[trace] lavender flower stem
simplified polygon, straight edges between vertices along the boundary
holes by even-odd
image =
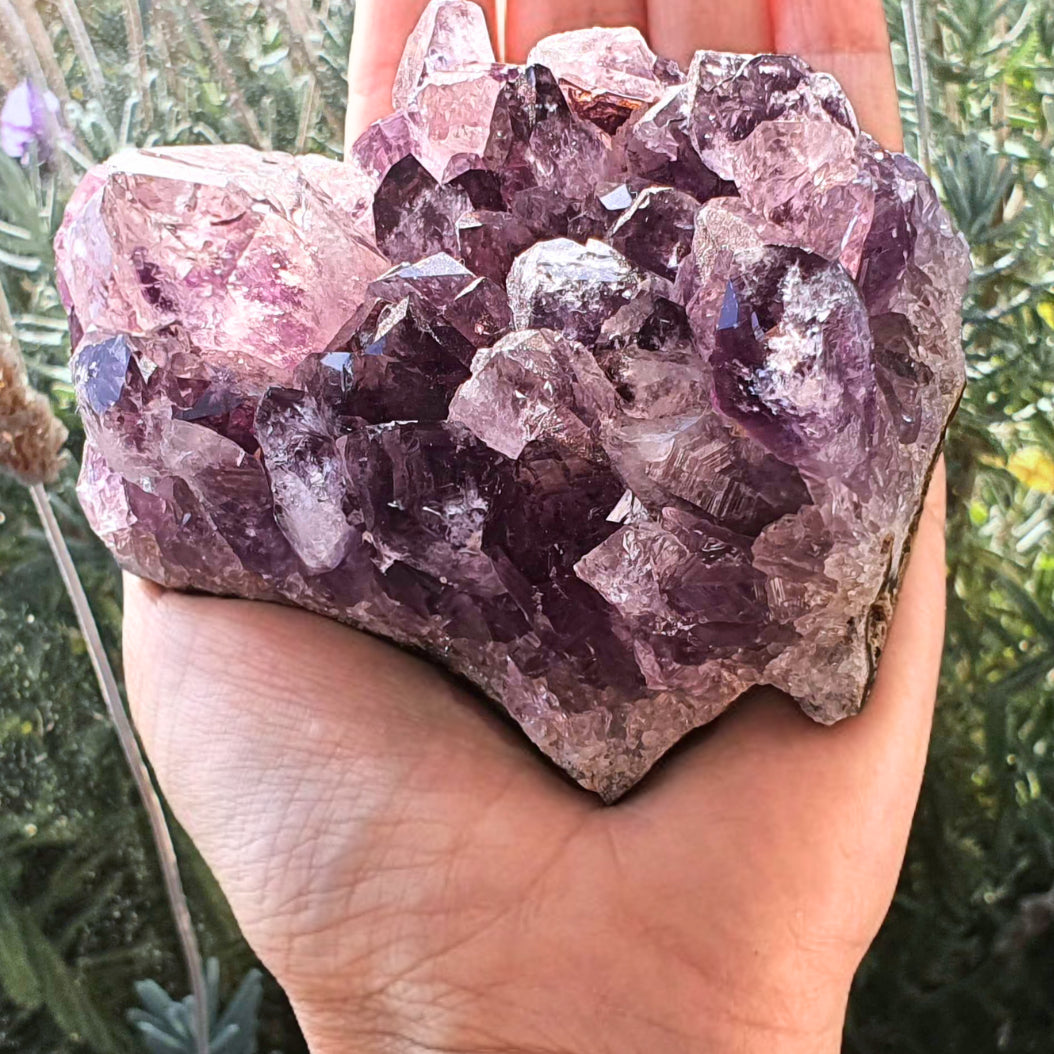
[[[163,809],[122,699],[117,681],[100,636],[84,589],[43,485],[38,482],[28,487],[85,640],[93,668],[127,762],[148,817],[163,876],[164,883],[184,957],[194,1000],[194,1029],[196,1054],[209,1054],[209,1031],[207,991],[200,950],[180,876],[176,852]]]
[[[916,0],[901,0],[901,5],[909,69],[916,119],[918,161],[928,176],[932,177],[931,143],[932,139],[930,113],[928,68],[924,43],[924,28],[921,13]]]

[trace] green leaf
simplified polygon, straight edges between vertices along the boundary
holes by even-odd
[[[184,1042],[163,1031],[149,1021],[136,1023],[136,1027],[142,1038],[150,1054],[193,1054],[192,1048],[188,1047]]]
[[[162,987],[152,980],[137,981],[134,987],[137,996],[147,1012],[160,1020],[165,1020],[172,1001]]]
[[[3,931],[3,950],[0,954],[0,970],[4,970],[3,985],[9,996],[27,1009],[44,1008],[67,1037],[103,1054],[112,1054],[119,1046],[116,1036],[96,1008],[80,979],[61,957],[26,909],[14,905],[6,895],[0,892],[0,927]],[[9,974],[6,969],[14,962],[16,969]]]
[[[237,1025],[245,1036],[250,1037],[256,1036],[257,1018],[263,990],[261,972],[254,969],[247,973],[219,1019],[217,1026],[220,1031],[230,1025]]]
[[[41,270],[42,260],[33,256],[21,255],[0,249],[0,264],[27,274],[34,274]]]
[[[35,1011],[43,1002],[43,989],[32,964],[29,951],[26,947],[19,913],[4,893],[0,890],[0,988],[6,997],[23,1009]]]

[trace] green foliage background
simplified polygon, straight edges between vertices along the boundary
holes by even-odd
[[[977,268],[966,309],[970,386],[949,440],[949,632],[937,721],[922,800],[895,906],[856,982],[845,1043],[848,1054],[1047,1054],[1054,1049],[1054,259],[1054,6],[1047,0],[934,0],[922,4],[935,167],[945,200],[973,247]],[[71,1054],[133,1050],[134,1038],[124,1019],[136,981],[150,976],[178,992],[184,981],[147,833],[95,687],[83,645],[25,491],[0,478],[0,1054]],[[73,130],[68,156],[49,168],[19,166],[0,155],[0,279],[36,385],[47,392],[69,427],[74,461],[81,442],[66,362],[69,342],[54,286],[50,240],[71,186],[86,164],[128,144],[246,141],[256,145],[339,154],[352,0],[48,0],[0,3],[0,90],[10,89],[24,73],[29,43]],[[52,498],[111,648],[116,649],[120,618],[119,578],[77,509],[72,461]],[[206,953],[218,956],[232,982],[253,962],[215,885],[185,839],[180,840],[187,884]],[[262,1012],[261,1049],[305,1049],[276,985],[268,983]],[[910,145],[914,140],[917,91],[908,74],[899,4],[889,9]]]

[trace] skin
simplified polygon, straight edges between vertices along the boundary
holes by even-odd
[[[126,584],[125,655],[128,690],[138,727],[168,800],[218,878],[251,945],[287,990],[314,1054],[444,1051],[448,1054],[652,1054],[825,1054],[838,1051],[849,985],[891,902],[920,785],[936,689],[944,616],[944,476],[937,466],[875,686],[863,715],[828,729],[814,724],[777,693],[756,692],[673,754],[631,795],[610,809],[563,779],[512,730],[434,668],[380,641],[305,613],[264,604],[174,594],[130,577]],[[866,128],[893,148],[901,139],[884,21],[879,0],[530,0],[509,2],[503,50],[519,60],[541,34],[578,25],[634,23],[647,31],[656,50],[685,60],[696,46],[795,51],[840,76]],[[353,134],[386,109],[401,36],[412,27],[423,1],[359,0],[348,127]]]

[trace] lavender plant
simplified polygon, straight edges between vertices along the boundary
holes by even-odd
[[[208,1054],[256,1054],[258,1048],[256,1036],[258,1010],[262,994],[261,973],[256,970],[249,971],[225,1007],[220,1011],[220,970],[218,960],[211,957],[206,966],[204,1017],[209,1037],[207,1048]],[[141,1006],[129,1011],[128,1017],[149,1054],[196,1054],[201,1016],[195,995],[188,996],[181,1000],[174,999],[155,981],[141,981],[135,987]]]

